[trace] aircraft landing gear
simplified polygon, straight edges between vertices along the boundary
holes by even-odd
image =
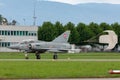
[[[29,53],[25,52],[25,59],[29,59],[28,54]]]
[[[35,54],[36,58],[36,59],[40,59],[41,57],[40,58],[40,54],[37,50]]]
[[[57,53],[54,53],[53,58],[54,59],[58,59],[58,57]]]

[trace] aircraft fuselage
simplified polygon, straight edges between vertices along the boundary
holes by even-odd
[[[40,52],[44,52],[48,50],[49,51],[50,49],[51,53],[53,51],[54,52],[64,52],[68,51],[71,47],[69,43],[59,43],[47,42],[43,42],[41,43],[31,43],[29,49],[32,50],[39,51]],[[55,51],[55,50],[56,50],[57,51]]]

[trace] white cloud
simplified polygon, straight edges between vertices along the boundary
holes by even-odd
[[[79,0],[47,0],[50,1],[61,2],[71,4],[78,4],[79,2]]]
[[[83,3],[87,3],[91,2],[92,4],[92,2],[99,3],[109,3],[116,4],[120,4],[120,0],[45,0],[48,1],[52,1],[65,3],[72,4],[76,4]]]

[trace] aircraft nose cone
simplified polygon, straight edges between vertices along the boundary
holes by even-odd
[[[11,45],[6,48],[14,49],[18,49],[20,48],[16,45]]]

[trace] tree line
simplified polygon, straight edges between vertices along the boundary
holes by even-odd
[[[71,32],[70,37],[68,42],[72,44],[78,44],[76,45],[86,44],[90,44],[92,42],[96,43],[98,42],[97,38],[98,39],[100,33],[101,33],[105,30],[114,30],[115,32],[118,36],[118,44],[120,44],[120,24],[116,22],[117,23],[110,24],[103,22],[99,24],[97,23],[92,22],[88,24],[82,23],[78,23],[77,25],[73,24],[75,23],[69,22],[68,23],[64,25],[58,21],[57,22],[53,24],[54,23],[48,22],[44,22],[40,27],[39,25],[38,32],[38,39],[41,40],[47,41],[51,41],[61,34],[67,30],[70,30]],[[11,21],[13,22],[8,22],[8,20],[4,17],[1,15],[0,16],[0,25],[4,25],[2,24],[9,25],[16,25],[17,21],[15,20]],[[90,42],[86,42],[89,40],[90,40]]]
[[[76,44],[79,45],[88,43],[90,44],[92,42],[98,43],[98,38],[99,34],[103,32],[105,30],[114,30],[115,32],[118,36],[118,44],[120,44],[120,24],[116,22],[117,23],[110,24],[106,24],[108,23],[103,22],[99,24],[92,22],[88,24],[82,23],[78,23],[77,25],[73,24],[75,23],[69,22],[68,23],[64,25],[58,21],[57,22],[53,24],[54,23],[48,22],[44,22],[40,27],[39,25],[38,32],[38,39],[41,40],[47,41],[51,41],[64,32],[64,31],[69,30],[71,31],[70,37],[68,42],[72,44]],[[91,42],[88,42],[86,41],[91,40]]]
[[[8,18],[3,17],[0,13],[0,25],[16,25],[17,21],[16,20],[12,20],[12,22],[10,22],[6,19]]]

